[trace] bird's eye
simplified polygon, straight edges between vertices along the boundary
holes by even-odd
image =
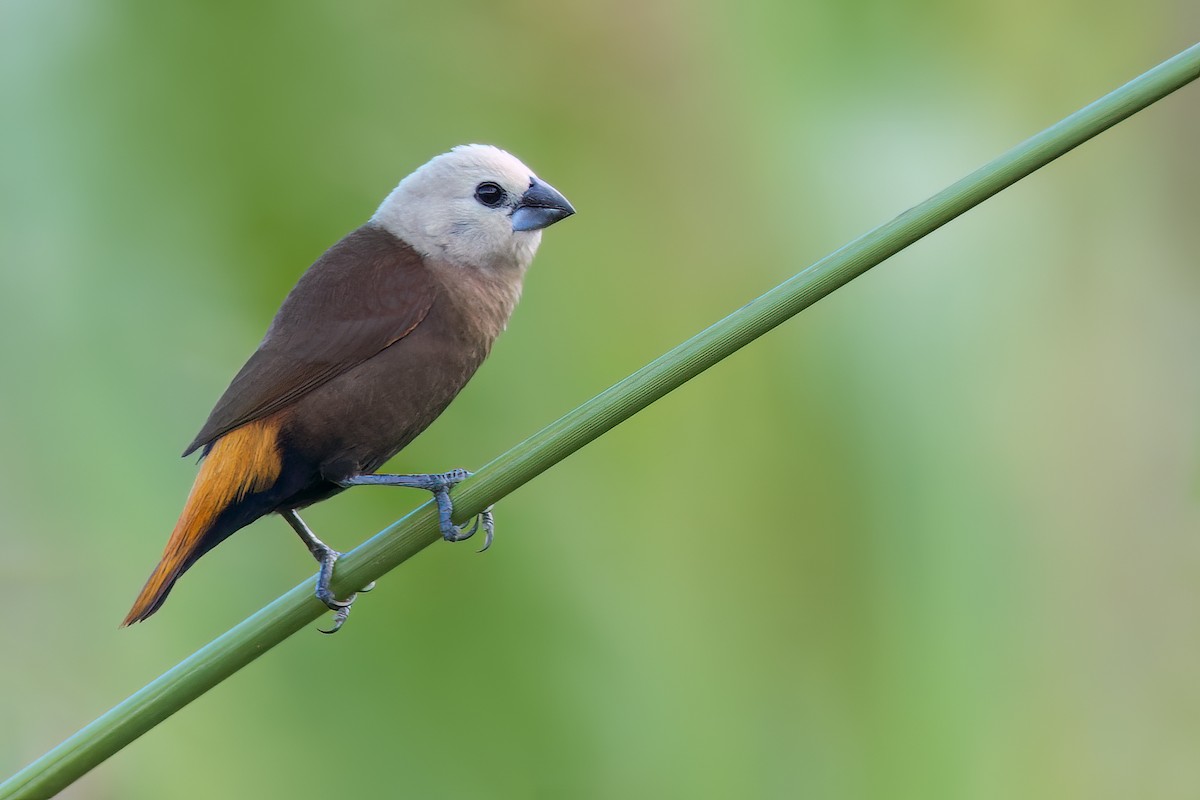
[[[488,207],[496,207],[503,203],[506,197],[504,189],[495,183],[491,182],[484,182],[479,184],[476,188],[474,196],[480,203]]]

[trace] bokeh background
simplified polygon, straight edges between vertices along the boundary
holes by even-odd
[[[299,634],[101,766],[63,796],[78,798],[344,797],[1189,798],[1200,795],[1200,198],[1200,87],[1192,86],[1091,142],[832,296],[505,499],[492,552],[438,544],[379,583],[338,637]],[[0,534],[0,773],[6,776],[313,571],[308,554],[283,522],[265,519],[218,548],[184,578],[159,616],[128,631],[116,628],[169,534],[196,468],[177,458],[301,271],[327,246],[365,219],[400,177],[453,144],[477,140],[509,147],[575,202],[580,214],[548,232],[513,323],[469,389],[392,467],[403,472],[478,466],[652,358],[825,254],[1199,38],[1200,6],[1190,0],[1098,4],[1091,0],[719,2],[169,3],[6,0],[0,6]],[[333,544],[348,549],[426,498],[419,492],[355,490],[312,511],[309,521]]]

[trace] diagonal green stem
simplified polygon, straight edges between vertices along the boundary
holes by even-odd
[[[860,237],[652,362],[489,463],[455,490],[456,519],[469,518],[674,389],[861,274],[979,203],[1129,116],[1200,77],[1200,43],[1188,49],[1021,144],[926,201]],[[98,764],[287,637],[312,623],[327,610],[313,595],[311,581],[304,582],[169,670],[1,785],[0,798],[50,798]],[[378,578],[439,538],[434,503],[427,503],[349,553],[339,562],[333,587],[339,594]]]

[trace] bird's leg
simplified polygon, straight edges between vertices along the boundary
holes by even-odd
[[[319,539],[293,509],[286,509],[278,512],[295,531],[320,565],[316,586],[315,595],[329,608],[335,612],[333,626],[330,630],[319,629],[323,633],[331,634],[337,632],[347,619],[358,593],[351,594],[346,600],[337,600],[330,587],[334,566],[341,554]],[[374,587],[373,583],[360,591],[369,591]]]
[[[446,541],[457,542],[470,538],[482,527],[485,537],[480,553],[491,546],[494,536],[494,519],[491,505],[477,516],[471,528],[455,526],[452,521],[453,505],[448,491],[472,474],[462,468],[445,473],[435,474],[364,474],[351,476],[337,483],[343,487],[366,485],[396,486],[426,490],[433,494],[438,507],[440,528],[443,537]]]

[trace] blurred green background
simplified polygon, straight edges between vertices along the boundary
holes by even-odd
[[[1185,798],[1200,796],[1200,268],[1200,87],[1192,86],[1111,131],[885,264],[505,499],[492,552],[438,544],[381,582],[336,638],[299,634],[128,748],[63,795],[74,798],[346,797]],[[148,624],[116,628],[161,550],[196,470],[178,457],[298,275],[326,247],[365,219],[401,176],[458,142],[483,141],[509,148],[574,201],[580,214],[548,232],[513,323],[466,393],[391,466],[406,472],[477,466],[660,353],[845,242],[1196,40],[1200,9],[1192,0],[915,2],[330,3],[173,3],[10,0],[0,5],[0,454],[0,581],[6,601],[0,659],[0,774],[8,775],[314,570],[308,554],[281,520],[264,519],[205,557]],[[331,543],[348,549],[426,498],[421,492],[355,490],[313,510],[307,519]]]

